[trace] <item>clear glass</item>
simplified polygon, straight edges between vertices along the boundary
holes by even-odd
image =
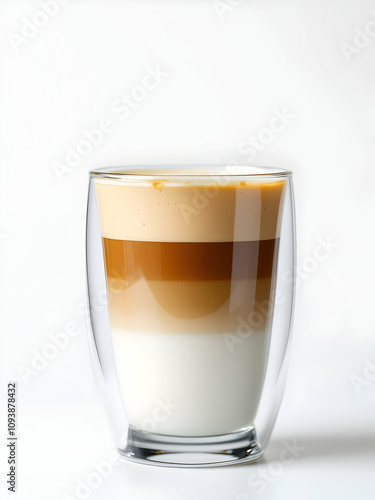
[[[295,222],[291,172],[274,168],[193,166],[189,167],[154,166],[146,167],[107,168],[90,172],[87,218],[87,277],[90,314],[89,329],[90,346],[95,375],[118,450],[127,459],[143,463],[184,467],[225,465],[254,460],[262,455],[274,427],[284,391],[289,356],[294,300]]]

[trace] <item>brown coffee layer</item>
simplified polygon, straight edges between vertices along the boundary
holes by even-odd
[[[250,315],[259,307],[268,309],[273,296],[278,251],[279,239],[246,242],[186,243],[122,241],[103,238],[103,242],[110,299],[111,322],[118,327],[128,328],[134,331],[146,327],[146,311],[151,314],[152,323],[146,328],[165,331],[169,330],[212,331],[231,331],[236,328],[238,317],[245,318]],[[200,319],[199,324],[181,324],[172,322],[172,318]],[[163,313],[169,313],[169,320],[163,317]],[[142,318],[141,326],[138,318]]]
[[[126,241],[103,238],[103,242],[107,275],[108,279],[119,279],[131,283],[143,277],[147,280],[168,281],[207,281],[241,279],[258,279],[271,278],[275,264],[275,259],[278,253],[279,239],[256,241],[224,242],[160,242]]]

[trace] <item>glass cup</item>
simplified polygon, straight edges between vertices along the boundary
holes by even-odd
[[[129,460],[158,465],[181,466],[204,466],[225,465],[254,460],[262,455],[273,429],[284,391],[289,354],[294,297],[295,227],[292,172],[274,168],[236,167],[154,167],[101,168],[90,173],[87,219],[87,278],[90,315],[89,328],[90,349],[97,382],[119,453]]]

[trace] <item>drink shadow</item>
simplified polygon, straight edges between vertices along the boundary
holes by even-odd
[[[368,434],[348,435],[343,434],[314,436],[305,435],[280,437],[272,439],[263,457],[253,462],[222,467],[194,468],[176,468],[152,466],[122,461],[114,467],[113,472],[91,496],[92,500],[107,498],[114,500],[142,500],[149,498],[156,500],[204,500],[213,498],[217,500],[250,500],[258,497],[257,478],[264,477],[264,470],[272,477],[272,483],[278,474],[277,467],[293,470],[299,470],[299,465],[306,465],[308,470],[313,470],[316,462],[328,464],[347,459],[353,460],[371,458],[375,461],[375,435]],[[276,494],[281,483],[268,484],[268,495]]]
[[[247,488],[249,469],[265,462],[262,458],[251,464],[232,466],[196,468],[182,468],[162,467],[139,464],[123,461],[114,467],[113,472],[91,496],[92,500],[107,498],[114,500],[124,500],[130,498],[134,500],[143,500],[147,498],[155,500],[200,500],[213,498],[217,500],[236,500],[240,491]]]
[[[264,458],[265,462],[271,462],[279,460],[283,449],[287,448],[294,449],[294,455],[292,450],[291,455],[295,457],[296,461],[303,462],[307,461],[322,460],[322,459],[327,461],[341,459],[348,457],[352,459],[362,457],[369,455],[375,460],[375,430],[371,432],[354,434],[346,433],[311,435],[302,435],[295,437],[276,438],[272,439],[265,453]]]

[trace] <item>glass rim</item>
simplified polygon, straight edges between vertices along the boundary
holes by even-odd
[[[281,168],[262,166],[262,167],[237,164],[233,165],[214,165],[190,164],[184,165],[157,164],[153,165],[139,165],[118,167],[106,167],[93,169],[89,172],[90,178],[120,180],[124,181],[133,179],[136,180],[167,180],[176,181],[185,179],[194,180],[209,180],[217,177],[222,178],[229,177],[230,179],[271,178],[285,178],[292,177],[293,171]]]

